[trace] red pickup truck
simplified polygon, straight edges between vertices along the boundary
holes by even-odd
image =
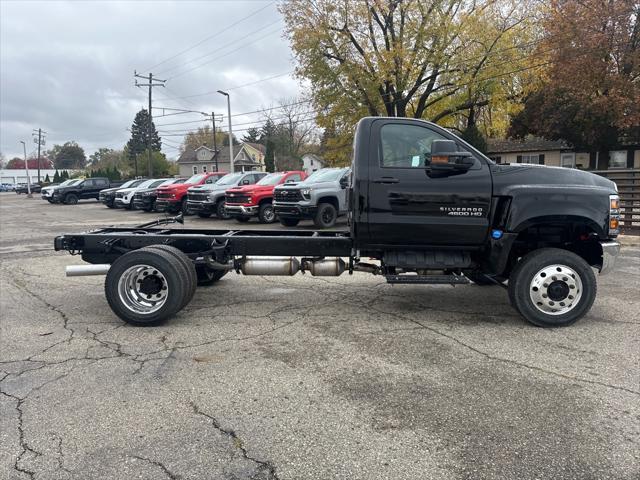
[[[242,223],[249,221],[251,217],[257,216],[261,223],[271,223],[275,222],[277,218],[272,204],[274,188],[278,185],[298,182],[304,180],[307,176],[304,171],[288,171],[286,172],[278,172],[267,175],[255,184],[239,186],[228,189],[225,193],[225,204],[227,213],[238,221]]]
[[[186,182],[179,184],[164,185],[157,189],[157,197],[155,205],[156,210],[160,212],[164,211],[171,212],[176,212],[181,211],[187,215],[187,192],[189,188],[196,185],[211,184],[215,183],[227,173],[223,172],[212,172],[208,173],[196,174],[189,178]]]

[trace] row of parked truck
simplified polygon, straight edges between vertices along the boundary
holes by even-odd
[[[258,172],[239,172],[227,174],[222,172],[196,174],[187,179],[183,178],[136,179],[112,184],[107,178],[94,178],[69,180],[57,186],[44,188],[41,197],[51,203],[75,204],[81,199],[95,198],[110,208],[119,208],[190,214],[196,214],[204,218],[214,216],[220,219],[234,219],[243,224],[255,216],[261,223],[269,224],[279,220],[284,226],[295,226],[303,219],[312,219],[317,227],[326,228],[334,225],[338,217],[347,212],[347,200],[348,168],[327,168],[315,172],[308,176],[304,171],[291,171],[270,173]]]

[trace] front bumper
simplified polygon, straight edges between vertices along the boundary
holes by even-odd
[[[254,206],[236,205],[232,205],[226,204],[225,209],[228,214],[234,217],[248,217],[257,215],[259,208],[258,204]]]
[[[187,206],[189,210],[195,213],[215,213],[216,209],[216,205],[212,203],[207,202],[203,202],[187,201]]]
[[[155,207],[157,211],[161,212],[164,211],[169,211],[179,209],[181,204],[180,200],[174,199],[156,199]]]
[[[133,205],[134,209],[146,210],[151,209],[154,205],[154,198],[150,197],[145,197],[141,198],[134,198],[133,201]]]
[[[125,208],[129,206],[131,202],[127,202],[120,198],[116,198],[114,202],[114,205],[119,208]]]
[[[313,205],[295,204],[276,203],[274,205],[274,209],[276,214],[281,217],[286,218],[307,219],[314,218],[317,212],[317,206]]]
[[[604,241],[600,243],[602,250],[602,265],[600,269],[600,274],[603,275],[611,272],[614,268],[618,257],[620,252],[620,243],[616,241]]]

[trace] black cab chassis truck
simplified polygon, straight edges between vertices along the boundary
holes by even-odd
[[[319,276],[337,276],[344,273],[363,272],[383,276],[392,284],[454,284],[500,285],[507,289],[510,303],[528,322],[541,327],[567,326],[588,313],[596,296],[596,270],[603,274],[612,269],[619,251],[619,201],[616,184],[602,177],[578,170],[524,164],[498,165],[452,133],[432,123],[414,119],[366,117],[356,127],[349,193],[349,230],[343,232],[267,230],[199,230],[165,227],[168,221],[182,222],[181,216],[129,228],[108,228],[77,234],[66,234],[55,238],[55,250],[79,254],[89,265],[67,266],[67,276],[106,274],[105,291],[110,308],[124,321],[136,325],[155,325],[169,318],[189,303],[197,285],[212,284],[229,272],[250,275],[293,275],[299,272]]]

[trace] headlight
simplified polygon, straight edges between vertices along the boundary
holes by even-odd
[[[304,197],[307,199],[309,199],[311,194],[311,189],[309,188],[304,188],[300,190],[300,191],[303,197]]]
[[[618,195],[609,195],[610,202],[609,225],[608,236],[617,236],[620,232],[620,199]]]

